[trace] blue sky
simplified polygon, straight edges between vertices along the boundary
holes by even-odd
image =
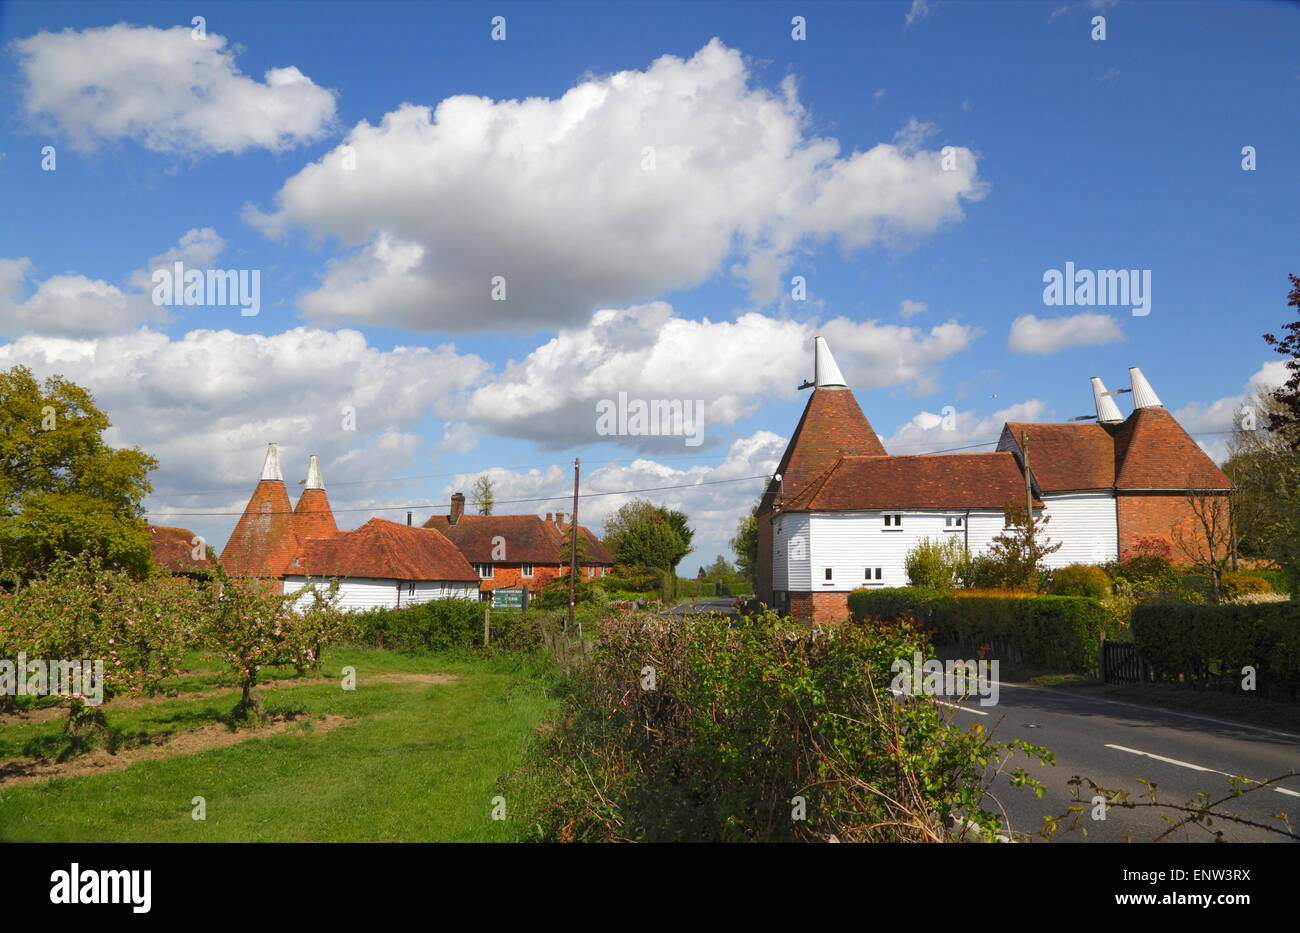
[[[584,522],[593,525],[637,488],[693,515],[699,544],[684,569],[713,560],[772,469],[807,397],[794,388],[812,373],[811,336],[824,333],[871,423],[896,454],[946,449],[993,440],[1003,419],[1058,421],[1092,411],[1088,377],[1126,388],[1128,366],[1139,364],[1165,403],[1215,456],[1222,456],[1234,409],[1281,370],[1259,335],[1282,326],[1296,237],[1300,9],[1275,3],[406,4],[212,4],[199,40],[185,10],[157,4],[0,4],[0,280],[0,363],[59,373],[91,387],[114,421],[114,442],[139,445],[159,458],[149,519],[193,528],[219,549],[256,480],[266,442],[280,443],[291,490],[316,452],[343,528],[414,506],[419,521],[489,470],[509,511],[568,511],[574,456],[584,461]],[[259,271],[261,309],[252,317],[231,306],[156,307],[150,275],[178,258],[195,268]],[[1043,274],[1070,262],[1078,269],[1150,270],[1151,313],[1135,317],[1128,307],[1046,307]],[[633,398],[702,401],[701,438],[598,435],[594,409],[621,391]],[[503,274],[508,298],[493,303],[488,281]],[[506,40],[491,40],[494,15],[505,16]],[[805,278],[806,300],[791,299],[792,277]],[[805,17],[806,40],[791,38],[793,16]],[[1244,146],[1255,147],[1256,170],[1242,170]],[[1105,40],[1092,39],[1094,16],[1105,17]],[[44,146],[54,146],[55,170],[42,170]]]

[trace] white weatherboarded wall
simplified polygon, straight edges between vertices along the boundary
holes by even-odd
[[[340,580],[338,607],[344,611],[404,607],[438,599],[459,598],[475,600],[479,599],[477,582],[405,581],[359,578]],[[290,577],[284,579],[283,592],[288,595],[306,586],[306,577]],[[326,586],[329,582],[317,580],[318,585]]]
[[[1045,507],[1044,511],[1051,519],[1045,531],[1051,542],[1062,542],[1062,547],[1043,561],[1049,568],[1059,568],[1073,563],[1098,564],[1116,560],[1118,555],[1116,500],[1110,491],[1046,495],[1042,497]]]
[[[787,591],[804,592],[810,589],[810,576],[809,515],[805,513],[781,513],[773,519],[773,589],[777,591]]]

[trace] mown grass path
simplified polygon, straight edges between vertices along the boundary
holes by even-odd
[[[309,681],[281,680],[261,694],[268,713],[295,717],[286,730],[221,747],[137,762],[124,770],[0,787],[0,841],[141,842],[507,841],[517,836],[508,799],[505,822],[491,819],[492,800],[500,791],[498,779],[521,763],[527,739],[548,710],[547,671],[542,662],[518,656],[459,659],[404,656],[380,650],[344,650],[328,653],[323,669],[329,677]],[[233,706],[239,692],[212,696],[214,681],[197,676],[187,686],[207,696],[163,700],[115,712],[110,703],[104,709],[125,743],[170,740],[183,748],[186,734],[216,722]],[[63,722],[56,720],[0,727],[0,759],[57,734]],[[338,673],[346,664],[357,668],[357,690],[341,690]],[[196,795],[206,800],[206,820],[191,818]],[[429,683],[421,674],[458,674],[451,682]]]

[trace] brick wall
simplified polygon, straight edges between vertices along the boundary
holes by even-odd
[[[1189,503],[1184,492],[1131,494],[1119,494],[1117,498],[1117,515],[1119,556],[1122,561],[1137,555],[1136,545],[1140,539],[1150,537],[1160,538],[1168,543],[1172,551],[1172,561],[1176,564],[1186,563],[1188,559],[1179,547],[1174,534],[1174,527],[1181,527],[1184,539],[1190,542],[1204,539]]]
[[[849,592],[789,592],[789,611],[792,618],[801,621],[812,621],[824,623],[842,622],[849,618],[848,601]]]
[[[484,579],[480,581],[480,588],[485,591],[500,588],[528,588],[531,593],[537,593],[545,586],[561,578],[567,579],[569,566],[545,565],[534,565],[534,575],[530,578],[522,577],[522,564],[494,563],[493,579]],[[596,568],[594,577],[588,575],[588,566],[580,565],[579,571],[581,580],[592,581],[600,577],[602,572],[600,567]]]

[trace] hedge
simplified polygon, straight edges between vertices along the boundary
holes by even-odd
[[[1199,686],[1219,686],[1240,690],[1243,678],[1242,669],[1249,665],[1256,669],[1256,693],[1295,699],[1300,692],[1300,601],[1278,603],[1201,605],[1177,603],[1152,603],[1136,606],[1131,617],[1134,640],[1140,647],[1149,670],[1155,678]]]
[[[1101,602],[1093,598],[1064,596],[964,595],[919,588],[887,588],[855,591],[849,595],[849,610],[854,621],[862,622],[869,618],[893,621],[908,614],[924,628],[933,630],[935,642],[957,645],[966,650],[977,651],[988,644],[991,656],[1026,661],[1083,673],[1096,672],[1100,640],[1106,631],[1108,615]]]
[[[454,653],[482,650],[485,603],[474,600],[443,599],[398,609],[380,608],[352,615],[353,639],[363,644],[414,654],[429,653]],[[527,613],[497,610],[490,614],[491,646],[505,650],[528,650],[541,644],[541,626],[552,618],[550,614],[531,610]]]

